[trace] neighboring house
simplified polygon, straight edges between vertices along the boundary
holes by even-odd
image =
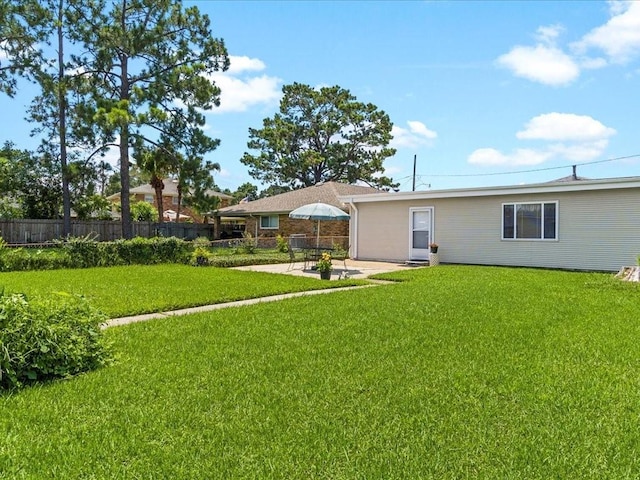
[[[164,187],[162,193],[164,216],[164,221],[175,222],[178,203],[178,198],[177,183],[169,179],[163,179]],[[157,205],[154,188],[150,184],[146,184],[130,189],[130,194],[134,197],[135,201],[144,201],[152,204]],[[182,205],[180,209],[180,222],[193,220],[199,224],[202,220],[200,216],[184,205],[185,200],[183,191]],[[230,204],[233,197],[217,191],[210,190],[206,193],[212,196],[216,196],[220,198],[220,207],[224,207]],[[115,204],[120,203],[120,192],[106,198]],[[119,213],[114,207],[113,212],[114,218],[121,218]]]
[[[245,220],[245,231],[256,237],[273,237],[280,235],[287,237],[293,234],[304,234],[308,236],[315,236],[317,224],[315,221],[290,219],[288,215],[291,211],[303,205],[318,202],[331,204],[348,212],[348,208],[337,197],[346,195],[379,194],[380,191],[372,187],[353,185],[335,182],[326,182],[317,185],[287,192],[280,194],[219,209],[217,221]],[[320,236],[348,236],[349,222],[341,221],[322,221]],[[223,222],[222,231],[225,231]]]
[[[617,271],[622,266],[637,264],[640,247],[640,177],[591,180],[566,178],[547,183],[515,186],[393,193],[353,196],[344,195],[339,198],[351,207],[350,240],[352,257],[364,260],[402,261],[427,259],[430,242],[437,243],[439,260],[446,263],[540,267],[549,268],[604,271]]]

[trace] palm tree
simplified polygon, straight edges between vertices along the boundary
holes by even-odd
[[[158,222],[163,223],[163,207],[162,192],[165,186],[163,180],[176,170],[177,162],[177,155],[169,149],[158,145],[154,148],[143,147],[138,150],[136,157],[136,162],[141,170],[150,174],[150,184],[154,189],[158,213]]]

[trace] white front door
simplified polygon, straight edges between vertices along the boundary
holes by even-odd
[[[410,255],[412,260],[427,260],[429,257],[429,246],[433,233],[433,207],[423,208],[410,208]]]

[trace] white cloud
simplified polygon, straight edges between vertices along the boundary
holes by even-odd
[[[520,46],[513,47],[510,52],[501,56],[497,60],[498,65],[510,69],[514,75],[544,84],[555,86],[566,85],[577,79],[580,73],[580,69],[573,59],[556,47],[540,44],[534,47]]]
[[[583,162],[592,160],[602,155],[608,145],[609,138],[618,132],[589,116],[554,112],[533,117],[526,125],[524,129],[516,133],[516,138],[520,140],[530,140],[547,143],[535,148],[518,148],[513,153],[507,154],[493,148],[483,148],[475,150],[468,158],[468,163],[481,166],[496,166],[513,167],[538,165],[559,158],[575,162]]]
[[[592,160],[602,155],[608,144],[608,140],[603,139],[591,142],[588,142],[569,145],[563,143],[557,144],[553,144],[548,147],[548,151],[555,156],[561,157],[574,162],[583,162]]]
[[[517,132],[516,137],[520,139],[529,139],[552,140],[588,141],[604,139],[616,134],[615,130],[604,125],[590,116],[552,112],[554,113],[543,114],[533,118],[527,124],[525,130]]]
[[[626,63],[640,54],[640,2],[634,1],[621,2],[610,2],[611,17],[607,23],[592,30],[579,41],[571,45],[579,53],[583,53],[593,48],[603,51],[612,63]]]
[[[408,121],[407,123],[409,126],[411,132],[417,135],[422,136],[428,139],[433,139],[437,138],[437,133],[427,128],[425,124],[421,122],[417,121]]]
[[[548,45],[554,45],[556,40],[565,29],[562,25],[556,24],[557,25],[544,26],[538,27],[536,38],[537,36],[538,41],[544,43]]]
[[[238,74],[247,71],[261,71],[265,69],[266,65],[260,60],[255,58],[251,58],[246,56],[229,56],[230,62],[230,66],[226,73],[233,74]]]
[[[279,78],[263,74],[258,76],[251,73],[263,71],[266,67],[261,60],[244,56],[230,56],[230,69],[225,72],[216,72],[210,76],[221,90],[220,106],[207,112],[215,114],[233,112],[243,112],[257,105],[269,105],[277,103],[281,97],[280,85],[283,81]]]
[[[593,29],[577,41],[569,44],[570,54],[566,53],[555,44],[564,29],[561,25],[542,26],[538,28],[536,35],[537,44],[533,46],[516,46],[496,60],[497,65],[510,69],[514,75],[547,85],[558,86],[567,85],[579,77],[581,69],[595,69],[602,68],[612,63],[624,65],[640,55],[640,1],[622,0],[609,1],[611,16],[605,24]]]
[[[510,154],[504,154],[497,150],[492,148],[483,148],[475,151],[468,157],[468,163],[481,166],[529,166],[542,164],[550,158],[552,154],[550,152],[538,151],[530,149],[518,149],[514,152]]]
[[[415,148],[419,146],[429,144],[429,141],[437,138],[437,133],[427,128],[425,124],[419,121],[407,121],[409,128],[407,129],[393,125],[391,133],[394,137],[390,145],[395,148]]]

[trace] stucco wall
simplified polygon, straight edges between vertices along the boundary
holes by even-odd
[[[357,234],[357,258],[372,260],[404,261],[409,259],[409,207],[434,207],[434,239],[440,246],[439,253],[440,261],[446,263],[528,266],[554,268],[615,271],[624,265],[635,265],[640,251],[640,192],[637,188],[580,192],[457,198],[411,201],[394,201],[357,204],[358,211]],[[503,202],[558,201],[558,239],[553,241],[529,240],[501,240]]]

